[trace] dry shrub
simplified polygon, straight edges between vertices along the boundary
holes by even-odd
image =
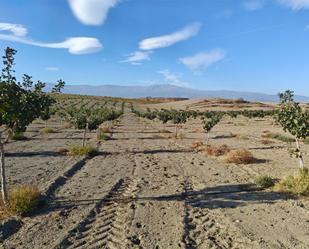
[[[255,180],[255,184],[259,187],[264,188],[262,189],[266,188],[269,188],[273,186],[274,186],[274,181],[272,177],[271,176],[263,175],[258,177]]]
[[[102,133],[111,133],[111,131],[110,127],[106,127],[108,126],[104,127],[101,127],[100,130]]]
[[[64,148],[60,148],[59,150],[58,148],[58,153],[62,155],[68,155],[66,154],[70,151],[68,149]]]
[[[205,144],[201,141],[195,141],[191,146],[192,149],[198,149],[204,145]]]
[[[72,127],[72,126],[68,121],[67,123],[63,123],[60,127],[63,129],[67,129]]]
[[[4,208],[8,214],[12,214],[23,215],[30,212],[31,211],[39,205],[40,199],[41,194],[38,188],[38,187],[30,185],[26,185],[22,186],[18,186],[14,188],[9,191],[8,201],[8,205]]]
[[[260,141],[262,142],[261,143],[264,145],[267,145],[275,143],[274,142],[270,140],[264,139]]]
[[[249,164],[254,162],[255,160],[251,152],[243,148],[239,149],[237,149],[229,151],[226,155],[224,161],[228,163],[243,164]]]
[[[309,171],[307,170],[300,170],[298,173],[292,176],[289,176],[275,184],[274,189],[275,191],[289,193],[299,196],[309,196]]]
[[[204,152],[209,156],[213,156],[217,157],[225,155],[229,152],[230,152],[230,148],[225,144],[218,146],[207,146]]]
[[[72,145],[74,146],[70,146],[69,150],[67,154],[67,155],[72,156],[95,156],[98,152],[97,148],[94,147],[90,145],[85,145],[84,147],[80,145]]]

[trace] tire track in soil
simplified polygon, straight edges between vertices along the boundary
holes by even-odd
[[[239,234],[236,227],[225,219],[220,213],[216,214],[214,211],[204,207],[200,207],[202,203],[200,199],[195,196],[190,195],[194,190],[190,182],[187,178],[184,184],[185,201],[184,210],[184,229],[182,241],[185,245],[185,249],[195,249],[199,248],[216,249],[238,249],[259,248],[258,244],[246,238],[243,234]]]
[[[127,177],[119,180],[113,187],[106,197],[99,201],[93,209],[89,213],[87,217],[68,233],[68,236],[63,239],[59,244],[54,247],[54,249],[69,248],[125,248],[126,241],[125,232],[123,229],[127,219],[133,211],[130,211],[130,205],[133,198],[138,189],[136,179]]]

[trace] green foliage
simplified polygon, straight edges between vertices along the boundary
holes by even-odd
[[[299,139],[304,139],[309,136],[309,113],[307,109],[307,111],[303,111],[300,105],[294,101],[293,96],[293,92],[289,90],[285,92],[279,94],[280,100],[280,106],[275,116],[276,121],[280,124],[285,131],[287,131],[294,136]]]
[[[98,140],[101,140],[106,141],[111,139],[111,137],[105,133],[101,132],[98,134]]]
[[[43,128],[41,131],[41,133],[46,134],[54,133],[54,130],[52,128],[46,127],[48,128]]]
[[[272,177],[268,176],[260,176],[255,179],[255,183],[258,187],[265,188],[269,188],[273,186],[274,186],[274,179],[273,181]]]
[[[3,56],[3,61],[4,67],[2,71],[0,86],[0,126],[5,125],[14,134],[20,133],[25,131],[27,126],[37,118],[41,117],[44,118],[49,118],[49,109],[54,101],[53,98],[42,91],[45,85],[45,84],[39,81],[34,85],[31,76],[25,74],[21,83],[17,83],[15,77],[11,75],[14,71],[12,68],[14,64],[14,56],[17,51],[7,47],[5,51],[5,56]]]
[[[289,176],[284,179],[283,179],[276,184],[274,188],[276,191],[290,193],[299,196],[309,196],[309,174],[308,170],[300,170],[298,173],[292,176]]]
[[[209,118],[204,118],[203,123],[203,128],[205,132],[205,133],[209,133],[215,125],[217,125],[221,120],[223,116],[223,114],[221,113],[217,113],[219,114],[213,115]]]
[[[93,156],[97,154],[98,152],[97,148],[94,147],[90,145],[80,146],[82,145],[74,145],[69,147],[69,150],[67,154],[70,156]]]
[[[65,80],[64,82],[61,78],[60,80],[58,80],[56,85],[52,88],[52,93],[55,93],[60,94],[62,89],[63,89],[65,85]]]

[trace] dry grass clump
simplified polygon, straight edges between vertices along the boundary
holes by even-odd
[[[101,140],[106,141],[111,139],[110,135],[106,134],[107,133],[99,132],[101,133],[97,134],[97,140]]]
[[[198,149],[204,145],[205,144],[201,141],[196,141],[192,143],[191,148],[194,149]]]
[[[264,139],[260,141],[263,145],[267,145],[275,143],[273,141],[266,139]]]
[[[230,148],[225,144],[218,146],[212,146],[210,145],[206,147],[204,151],[206,155],[211,156],[217,157],[226,155],[226,154],[230,152]]]
[[[69,151],[67,148],[60,148],[59,150],[58,148],[58,153],[62,155],[67,155]]]
[[[48,128],[43,128],[41,131],[41,133],[46,134],[54,133],[54,130],[51,128],[46,127]]]
[[[274,139],[284,142],[290,143],[295,141],[296,140],[290,137],[285,136],[278,133],[264,132],[261,137],[263,138],[267,138]]]
[[[93,156],[97,154],[98,152],[97,148],[94,147],[88,144],[89,145],[85,145],[84,147],[80,145],[76,145],[70,146],[68,151],[67,155],[72,156]]]
[[[63,129],[67,129],[72,127],[72,125],[68,122],[64,123],[61,125],[62,130]]]
[[[274,179],[273,181],[272,177],[265,175],[261,176],[260,176],[255,179],[255,183],[258,187],[265,188],[270,188],[270,187],[274,186]]]
[[[225,156],[224,161],[228,163],[243,164],[249,164],[254,162],[255,160],[255,159],[252,154],[252,153],[247,150],[243,148],[239,149],[237,149],[229,151]]]
[[[298,173],[292,176],[289,176],[283,179],[277,183],[275,184],[274,189],[275,191],[288,193],[299,196],[309,196],[309,171],[307,170],[300,170]]]
[[[102,133],[112,133],[111,130],[111,128],[106,126],[104,127],[99,128]]]
[[[22,185],[24,186],[19,186],[15,187],[9,191],[8,199],[8,203],[5,207],[1,200],[0,209],[0,219],[6,218],[10,216],[17,215],[24,215],[28,213],[38,206],[40,202],[40,198],[41,194],[38,188],[38,187],[30,185]]]

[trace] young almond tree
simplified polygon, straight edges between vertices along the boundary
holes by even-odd
[[[285,92],[279,94],[280,100],[280,104],[275,116],[276,121],[282,126],[283,130],[288,132],[295,137],[296,147],[295,153],[299,160],[300,167],[303,171],[305,169],[303,157],[300,147],[299,139],[306,139],[309,135],[309,113],[307,109],[307,111],[303,110],[299,104],[295,102],[293,97],[294,95],[293,91],[288,90]]]
[[[206,147],[208,144],[210,134],[210,132],[214,126],[218,124],[221,120],[224,114],[220,112],[218,113],[214,113],[209,117],[204,118],[203,123],[203,128],[205,132],[207,134],[206,143]]]
[[[49,96],[42,91],[44,84],[40,82],[33,85],[33,83],[30,76],[24,75],[22,83],[16,82],[16,78],[11,74],[13,73],[14,57],[17,51],[8,47],[5,50],[5,54],[3,57],[3,61],[4,67],[0,79],[0,172],[1,186],[2,200],[5,205],[7,202],[7,192],[5,170],[5,151],[4,147],[5,141],[8,141],[9,135],[15,135],[25,131],[28,125],[41,115],[44,109],[48,107],[52,101],[50,96]],[[2,137],[6,135],[6,140]]]

